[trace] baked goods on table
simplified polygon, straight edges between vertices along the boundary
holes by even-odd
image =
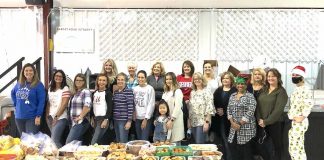
[[[169,142],[171,141],[157,141],[155,142],[151,145],[156,146],[174,146],[177,144],[173,143]]]
[[[121,151],[126,151],[126,144],[122,143],[117,143],[113,142],[109,145],[108,149],[110,152]]]
[[[189,144],[188,146],[192,148],[193,151],[216,151],[218,150],[217,145],[213,144]]]
[[[160,159],[162,160],[185,160],[185,157],[181,156],[165,156]]]
[[[108,160],[131,160],[135,158],[135,155],[126,153],[125,151],[115,151],[117,152],[113,152],[111,153],[107,156]]]

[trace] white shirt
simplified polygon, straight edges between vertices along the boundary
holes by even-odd
[[[94,93],[93,100],[93,108],[94,114],[96,117],[99,116],[105,116],[107,111],[107,104],[105,98],[106,92],[104,91],[97,91]]]
[[[59,89],[54,92],[52,92],[48,91],[48,95],[50,107],[49,115],[50,115],[54,118],[58,111],[61,105],[62,99],[62,98],[66,98],[70,97],[70,93],[71,94],[69,89],[66,85],[63,89]],[[60,117],[57,118],[60,119],[67,118],[67,111],[66,109]]]
[[[134,98],[136,113],[136,119],[142,119],[146,118],[149,119],[151,118],[154,111],[155,103],[155,92],[153,87],[149,85],[147,85],[144,87],[142,87],[138,85],[138,86],[135,87],[133,91],[134,93]]]
[[[215,79],[209,80],[207,84],[207,89],[209,89],[212,94],[213,94],[218,87],[218,82],[216,78]]]

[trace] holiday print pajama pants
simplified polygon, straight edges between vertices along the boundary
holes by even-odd
[[[290,130],[288,135],[289,137],[289,152],[292,160],[307,160],[306,154],[304,146],[304,135],[308,128],[308,122],[307,120],[300,123],[292,122],[292,126]]]

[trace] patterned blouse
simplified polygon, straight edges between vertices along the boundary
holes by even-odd
[[[213,105],[213,95],[210,91],[210,90],[205,87],[203,90],[193,90],[191,91],[189,107],[189,118],[191,122],[191,126],[194,127],[203,126],[205,121],[205,117],[209,115],[213,115],[217,112],[216,111]]]
[[[288,112],[288,115],[289,119],[292,119],[297,116],[303,116],[308,117],[309,113],[310,114],[313,104],[313,98],[311,93],[309,89],[308,89],[304,86],[299,86],[301,87],[296,87],[296,88],[292,94],[290,99],[291,103],[290,104],[290,108]],[[305,119],[307,119],[306,117]]]
[[[229,132],[228,142],[232,143],[234,138],[235,134],[237,134],[237,144],[245,144],[248,142],[255,136],[256,132],[256,122],[254,114],[255,113],[256,105],[256,101],[252,93],[247,92],[237,100],[236,99],[237,92],[231,95],[229,100],[227,113],[228,115],[228,119],[233,118],[233,121],[239,123],[241,119],[242,120],[248,123],[242,125],[238,131],[236,131],[232,128],[230,128],[230,134]]]

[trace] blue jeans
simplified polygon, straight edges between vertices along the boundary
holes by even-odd
[[[205,138],[207,134],[208,133],[204,133],[203,130],[203,126],[196,126],[198,127],[194,127],[190,128],[192,129],[192,134],[195,140],[195,143],[198,144],[204,144],[205,142]]]
[[[160,141],[165,141],[167,138],[167,132],[164,131],[164,123],[156,121],[156,125],[154,131],[153,141],[155,142]]]
[[[143,120],[139,119],[136,119],[135,123],[135,127],[138,141],[139,140],[149,140],[149,137],[151,129],[152,123],[152,119],[147,120],[147,123],[146,128],[142,129],[141,126]]]
[[[95,120],[96,126],[95,130],[91,143],[92,145],[96,143],[101,144],[101,140],[107,130],[109,126],[106,126],[106,128],[101,128],[101,122],[102,124],[103,120],[96,120],[98,119]]]
[[[34,134],[38,133],[40,129],[40,125],[38,126],[35,125],[35,118],[31,118],[33,119],[15,119],[18,130],[20,135],[22,135],[22,132],[28,133],[32,133]]]
[[[49,122],[48,127],[50,128],[51,132],[51,138],[54,142],[56,144],[57,148],[61,148],[63,146],[61,142],[63,133],[64,133],[66,127],[68,127],[68,120],[66,118],[58,120],[54,126],[52,126],[53,119],[50,115],[48,119]]]
[[[85,118],[81,124],[76,124],[71,128],[67,138],[66,140],[66,144],[70,143],[71,141],[76,140],[82,141],[82,138],[83,136],[89,128],[90,126],[90,124],[88,120],[86,119]]]
[[[125,143],[128,142],[128,136],[129,130],[127,130],[124,128],[126,123],[127,123],[127,120],[114,120],[114,127],[116,135],[116,141],[121,143]]]

